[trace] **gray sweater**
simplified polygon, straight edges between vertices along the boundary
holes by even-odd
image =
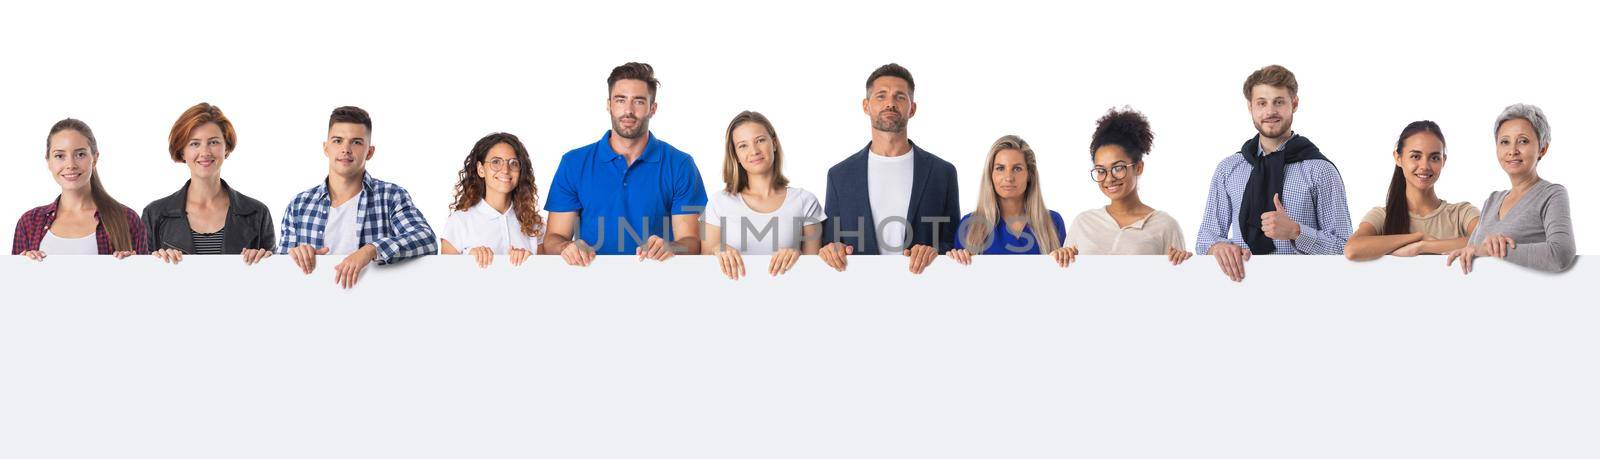
[[[1505,259],[1515,264],[1547,272],[1563,272],[1575,263],[1576,253],[1567,191],[1564,187],[1541,179],[1501,218],[1500,213],[1501,204],[1509,191],[1496,191],[1485,201],[1479,224],[1469,239],[1469,245],[1478,246],[1490,235],[1506,235],[1517,243]]]

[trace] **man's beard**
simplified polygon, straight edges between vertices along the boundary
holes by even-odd
[[[613,118],[612,123],[612,130],[619,136],[630,140],[639,138],[643,135],[648,132],[648,119],[637,119],[637,121],[632,129],[625,129],[620,124],[619,119]]]
[[[873,128],[879,131],[899,134],[905,132],[908,121],[908,119],[902,115],[896,120],[889,120],[883,115],[892,111],[884,110],[877,116],[873,118]]]
[[[1255,128],[1262,137],[1276,139],[1281,138],[1291,130],[1292,126],[1292,120],[1288,118],[1282,118],[1278,125],[1279,129],[1270,132],[1266,130],[1261,122],[1255,122]]]

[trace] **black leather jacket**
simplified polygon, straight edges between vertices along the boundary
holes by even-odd
[[[237,192],[223,180],[222,184],[229,194],[229,210],[224,226],[224,254],[239,254],[245,248],[275,250],[276,235],[269,209],[261,202]],[[186,204],[189,185],[187,181],[182,188],[173,194],[150,203],[141,214],[152,251],[165,248],[176,248],[186,254],[194,254],[191,228],[187,219]]]

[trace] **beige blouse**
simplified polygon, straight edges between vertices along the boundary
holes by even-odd
[[[1178,222],[1168,214],[1155,210],[1145,217],[1126,226],[1120,226],[1103,207],[1082,212],[1075,217],[1067,232],[1064,246],[1076,247],[1081,255],[1165,255],[1169,246],[1185,250],[1184,238]]]

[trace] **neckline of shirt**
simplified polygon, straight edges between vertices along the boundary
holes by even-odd
[[[1119,225],[1113,216],[1111,216],[1107,208],[1103,206],[1097,209],[1104,217],[1120,230],[1127,229],[1138,229],[1142,230],[1147,224],[1150,219],[1161,211],[1154,209],[1149,213],[1126,226]]]
[[[483,215],[488,218],[501,218],[508,217],[514,210],[515,205],[509,205],[504,213],[496,211],[492,206],[488,204],[486,199],[480,199],[478,203],[473,206],[470,210]]]
[[[728,193],[724,190],[724,194],[730,195],[733,199],[737,199],[748,211],[754,214],[762,216],[768,216],[776,214],[783,210],[793,197],[793,187],[786,187],[784,199],[777,208],[770,212],[761,212],[756,210],[743,198],[742,193]]]

